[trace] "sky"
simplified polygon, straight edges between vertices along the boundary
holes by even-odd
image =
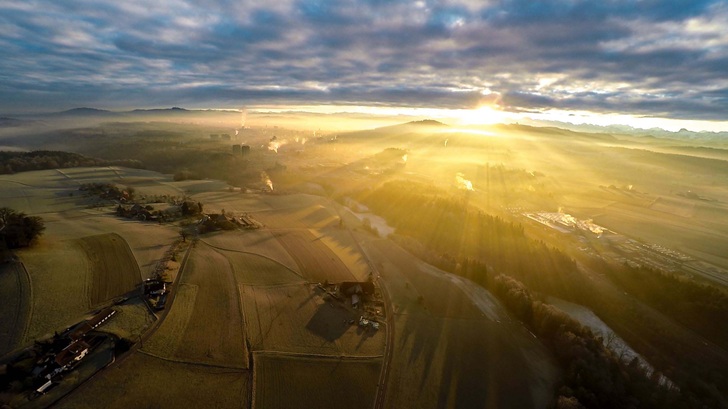
[[[62,110],[83,106],[114,110],[157,107],[216,108],[321,106],[337,110],[367,109],[373,112],[451,112],[471,121],[517,120],[524,117],[583,122],[630,122],[655,126],[728,131],[728,1],[676,0],[539,1],[535,0],[347,0],[325,1],[281,0],[269,1],[227,0],[77,0],[71,1],[1,0],[0,9],[0,114]]]

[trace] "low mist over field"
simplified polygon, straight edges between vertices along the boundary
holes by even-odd
[[[1,1],[0,6],[0,356],[0,408],[397,408],[588,409],[617,408],[728,408],[728,120],[728,5],[722,1],[388,1],[150,1]]]

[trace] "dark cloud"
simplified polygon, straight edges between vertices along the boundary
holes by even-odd
[[[146,107],[151,105],[232,106],[278,103],[361,104],[445,108],[468,108],[497,99],[503,108],[517,112],[539,112],[556,109],[723,120],[728,104],[725,97],[728,86],[728,6],[722,1],[612,0],[608,1],[562,0],[547,1],[509,0],[485,2],[471,0],[419,1],[333,1],[283,0],[274,2],[162,0],[150,3],[138,0],[54,2],[49,0],[11,0],[0,3],[0,111],[46,108],[62,109],[94,103],[106,108]]]

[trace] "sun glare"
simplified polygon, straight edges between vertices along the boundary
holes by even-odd
[[[461,110],[455,113],[456,115],[456,120],[462,125],[487,125],[508,122],[509,117],[507,113],[488,105],[484,105],[477,108],[469,110]]]

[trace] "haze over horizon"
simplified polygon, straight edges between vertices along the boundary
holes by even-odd
[[[82,106],[114,110],[168,106],[195,108],[305,109],[321,112],[349,112],[458,118],[463,123],[509,122],[525,118],[605,125],[618,123],[636,127],[728,131],[725,114],[728,110],[728,4],[723,1],[617,1],[606,3],[579,1],[532,2],[519,0],[487,1],[355,1],[329,2],[285,0],[280,2],[160,1],[150,4],[138,2],[83,1],[71,2],[7,1],[0,4],[0,44],[4,51],[0,66],[0,113],[56,111]]]

